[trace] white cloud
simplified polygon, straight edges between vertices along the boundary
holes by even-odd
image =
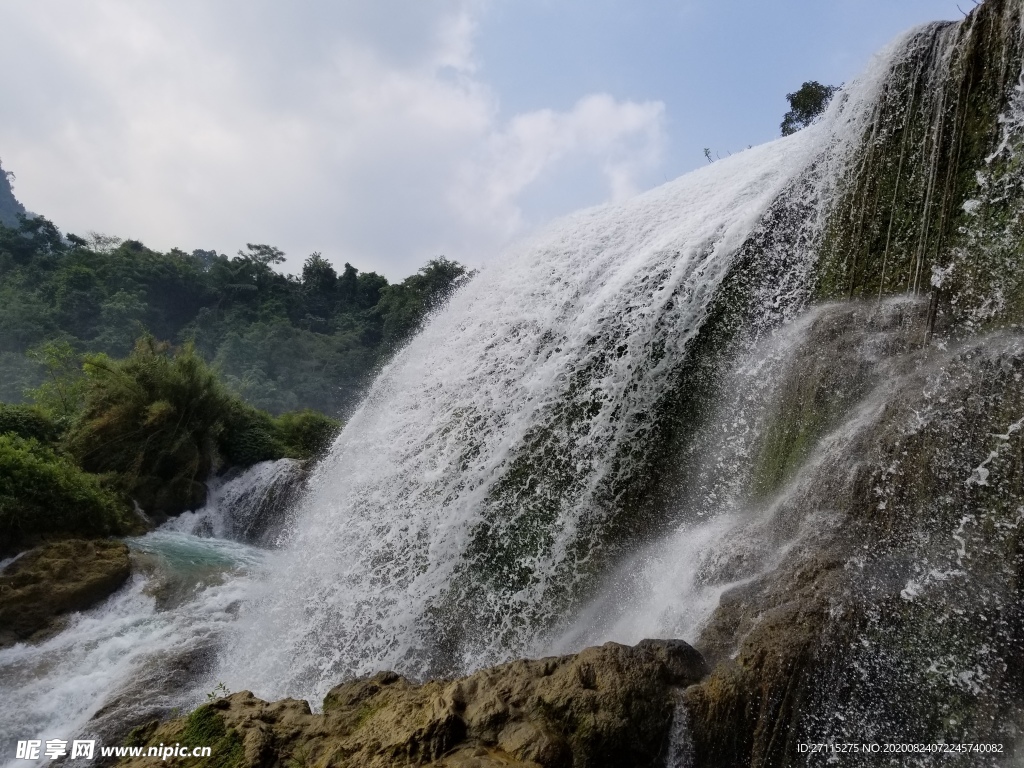
[[[0,9],[6,44],[0,51],[0,98],[6,116],[0,127],[0,157],[18,176],[17,192],[26,204],[71,231],[100,230],[141,239],[155,247],[216,248],[230,253],[248,241],[273,242],[291,253],[293,269],[311,250],[400,277],[440,253],[478,263],[533,221],[522,212],[540,183],[558,184],[561,208],[629,195],[657,165],[663,141],[663,106],[658,102],[634,103],[599,94],[582,97],[568,112],[542,110],[500,119],[499,98],[480,77],[479,52],[474,47],[478,2],[413,3],[388,0],[371,3],[163,0],[53,0],[47,3],[13,0]],[[587,186],[596,171],[604,180],[602,191]]]
[[[610,196],[614,199],[621,199],[637,192],[636,177],[657,162],[662,143],[663,104],[656,102],[643,103],[617,102],[607,94],[584,97],[570,111],[561,113],[548,109],[517,115],[505,127],[491,128],[483,143],[484,155],[464,164],[462,182],[456,192],[462,206],[477,199],[482,208],[478,215],[495,217],[504,222],[506,232],[515,232],[521,225],[518,201],[525,190],[561,159],[573,153],[584,153],[599,162],[607,179]]]

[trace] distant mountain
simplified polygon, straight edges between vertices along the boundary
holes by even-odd
[[[18,225],[17,215],[26,213],[24,206],[15,198],[8,173],[3,168],[0,163],[0,224],[13,227]]]

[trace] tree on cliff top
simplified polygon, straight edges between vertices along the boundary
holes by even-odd
[[[813,123],[825,110],[833,96],[839,87],[822,85],[816,81],[807,81],[797,91],[786,95],[791,108],[785,115],[780,127],[783,136],[787,136]]]

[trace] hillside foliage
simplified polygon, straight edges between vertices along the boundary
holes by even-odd
[[[190,342],[196,354],[219,371],[226,386],[253,406],[274,413],[310,408],[337,417],[354,405],[376,367],[414,332],[428,312],[440,304],[468,275],[464,266],[444,258],[433,259],[416,274],[395,285],[375,272],[362,272],[347,263],[340,273],[319,252],[307,257],[300,275],[285,275],[274,269],[284,260],[282,251],[266,244],[251,244],[231,257],[206,250],[157,252],[138,242],[97,235],[65,237],[48,219],[20,217],[18,227],[0,226],[0,401],[19,402],[25,390],[45,383],[68,351],[125,357],[138,339],[146,334],[179,345]]]

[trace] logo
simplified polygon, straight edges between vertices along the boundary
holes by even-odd
[[[68,741],[59,739],[51,739],[44,742],[40,740],[22,740],[17,742],[16,759],[39,760],[41,752],[46,759],[53,760],[69,756],[68,747]],[[70,759],[92,759],[95,751],[95,740],[74,740],[71,744]]]

